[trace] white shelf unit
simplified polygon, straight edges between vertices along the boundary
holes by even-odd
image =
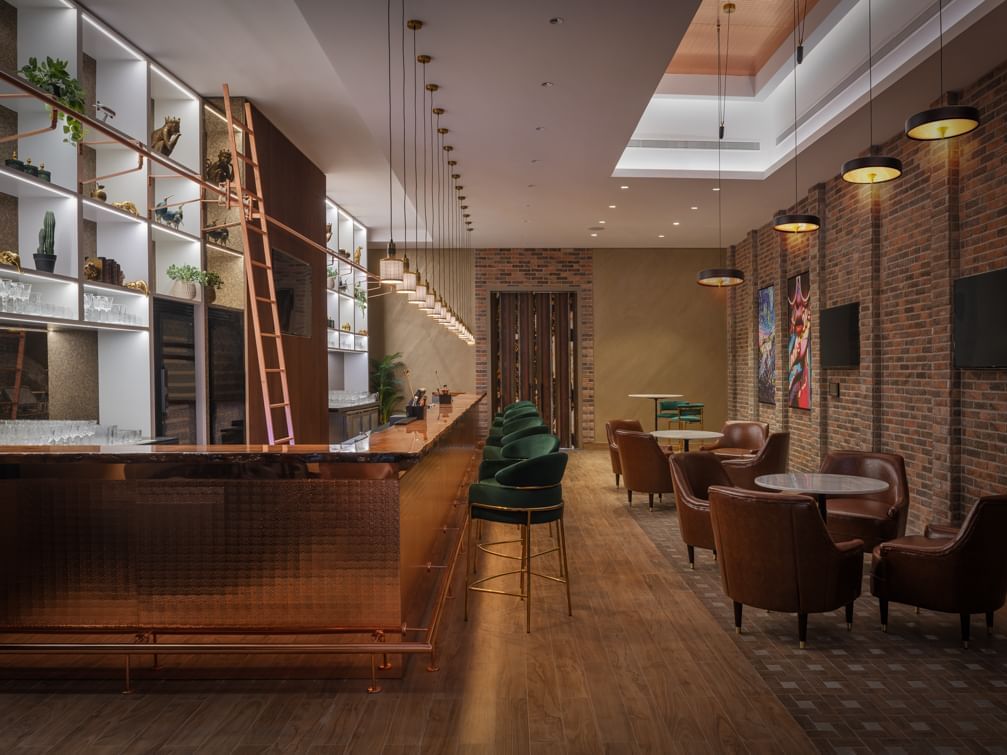
[[[330,287],[327,292],[327,312],[330,323],[335,325],[328,330],[328,358],[329,389],[362,392],[368,390],[368,330],[367,307],[361,307],[355,295],[355,290],[367,291],[366,274],[356,270],[349,262],[360,249],[359,264],[367,268],[367,229],[348,213],[330,199],[326,199],[326,223],[331,224],[332,234],[328,242],[330,253],[328,264],[330,273]]]

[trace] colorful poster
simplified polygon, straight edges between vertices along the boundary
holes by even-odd
[[[789,389],[789,407],[811,410],[811,390],[812,376],[811,347],[810,272],[805,272],[788,279],[789,329],[788,359]]]
[[[776,325],[774,285],[758,290],[758,338],[759,352],[758,375],[758,402],[775,405],[775,347]]]

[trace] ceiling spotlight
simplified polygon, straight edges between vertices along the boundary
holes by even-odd
[[[712,190],[713,191],[717,192],[720,191],[720,187],[713,187]]]
[[[609,205],[608,208],[611,209],[616,209],[616,205]]]
[[[630,186],[626,185],[621,185],[620,188],[622,190],[628,190]]]
[[[696,210],[700,209],[699,208],[698,206],[691,206],[690,209],[695,211]]]
[[[674,221],[673,224],[673,226],[679,226],[680,224],[680,222],[678,221]]]
[[[540,162],[540,160],[538,159],[533,159],[529,162],[531,162],[531,164],[536,164]]]
[[[664,234],[660,234],[659,233],[658,238],[665,238],[665,236]]]
[[[545,130],[545,127],[543,126],[536,126],[535,129],[535,131],[540,132]]]
[[[529,184],[528,183],[527,188],[535,188],[536,186],[536,184]]]
[[[549,19],[549,23],[552,25],[558,25],[563,23],[564,22],[564,18],[560,17],[554,17]]]
[[[598,223],[601,224],[605,224],[606,222],[606,220],[599,220]]]
[[[593,232],[589,234],[591,235],[589,236],[593,237],[597,237],[598,235],[598,233],[597,232]]]
[[[554,83],[550,81],[545,81],[541,83],[542,88],[543,87],[550,87],[554,86]]]

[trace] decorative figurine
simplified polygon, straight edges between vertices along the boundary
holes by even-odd
[[[27,158],[24,164],[23,171],[24,172],[35,177],[38,177],[38,168],[39,167],[32,165],[31,158]]]
[[[18,273],[22,272],[20,256],[17,252],[10,250],[0,251],[0,264],[9,265],[17,269]]]
[[[353,256],[353,262],[359,265],[361,261],[362,249],[359,245],[354,251]]]
[[[96,100],[95,105],[95,111],[96,117],[100,118],[103,123],[107,123],[110,119],[114,119],[117,113],[99,100]]]
[[[10,158],[5,159],[5,167],[14,170],[23,172],[24,168],[24,163],[18,159],[16,148]]]
[[[220,228],[206,231],[207,240],[221,246],[226,245],[229,238],[229,232],[228,228]]]
[[[216,160],[211,161],[208,157],[205,162],[205,172],[207,180],[220,184],[234,180],[234,175],[232,158],[229,150],[219,150]]]
[[[36,270],[52,273],[55,267],[56,257],[54,250],[55,222],[55,216],[53,211],[49,210],[44,213],[43,225],[38,234],[39,241],[37,251],[33,256],[35,262]]]
[[[107,200],[107,193],[103,184],[96,184],[94,189],[90,192],[90,196],[94,199],[104,202]]]
[[[325,229],[326,231],[326,244],[330,241],[333,234],[333,228],[332,223],[326,223]]]
[[[40,180],[47,182],[51,182],[51,171],[45,169],[45,164],[43,161],[38,168],[38,176]]]
[[[169,195],[156,205],[154,212],[155,219],[162,224],[169,225],[177,230],[181,221],[183,220],[183,209],[180,205],[176,210],[172,210],[167,207],[168,200],[174,195]]]
[[[341,330],[345,332],[352,332],[352,328],[349,322],[344,322],[341,327]]]
[[[143,294],[149,297],[149,288],[147,282],[143,280],[137,280],[133,281],[127,281],[123,284],[125,288],[133,290]]]
[[[122,201],[118,202],[113,202],[112,206],[134,216],[139,216],[138,210],[134,203],[130,201]]]
[[[84,275],[86,280],[93,281],[99,281],[101,278],[103,264],[101,258],[95,257],[87,257],[84,266]]]
[[[164,123],[161,127],[152,132],[150,146],[152,150],[166,156],[170,156],[176,145],[180,137],[180,118],[165,116]]]

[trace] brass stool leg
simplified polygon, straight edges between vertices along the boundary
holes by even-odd
[[[569,572],[567,561],[567,547],[564,521],[561,517],[558,521],[558,525],[560,552],[562,560],[562,571],[565,578],[568,606],[568,615],[572,617],[572,607]]]
[[[475,572],[475,548],[474,533],[475,523],[470,516],[468,526],[469,550],[467,557],[468,561],[465,572],[464,620],[468,621],[468,612],[470,575]]]
[[[526,595],[526,579],[525,562],[530,558],[526,540],[526,529],[524,525],[518,525],[521,536],[521,550],[520,573],[520,591],[523,596]],[[526,599],[525,597],[521,599]]]
[[[531,551],[531,514],[529,511],[528,516],[528,522],[524,529],[523,537],[524,539],[524,551],[525,555],[523,567],[526,586],[525,592],[526,608],[526,633],[530,633],[531,621],[531,571],[530,567]]]

